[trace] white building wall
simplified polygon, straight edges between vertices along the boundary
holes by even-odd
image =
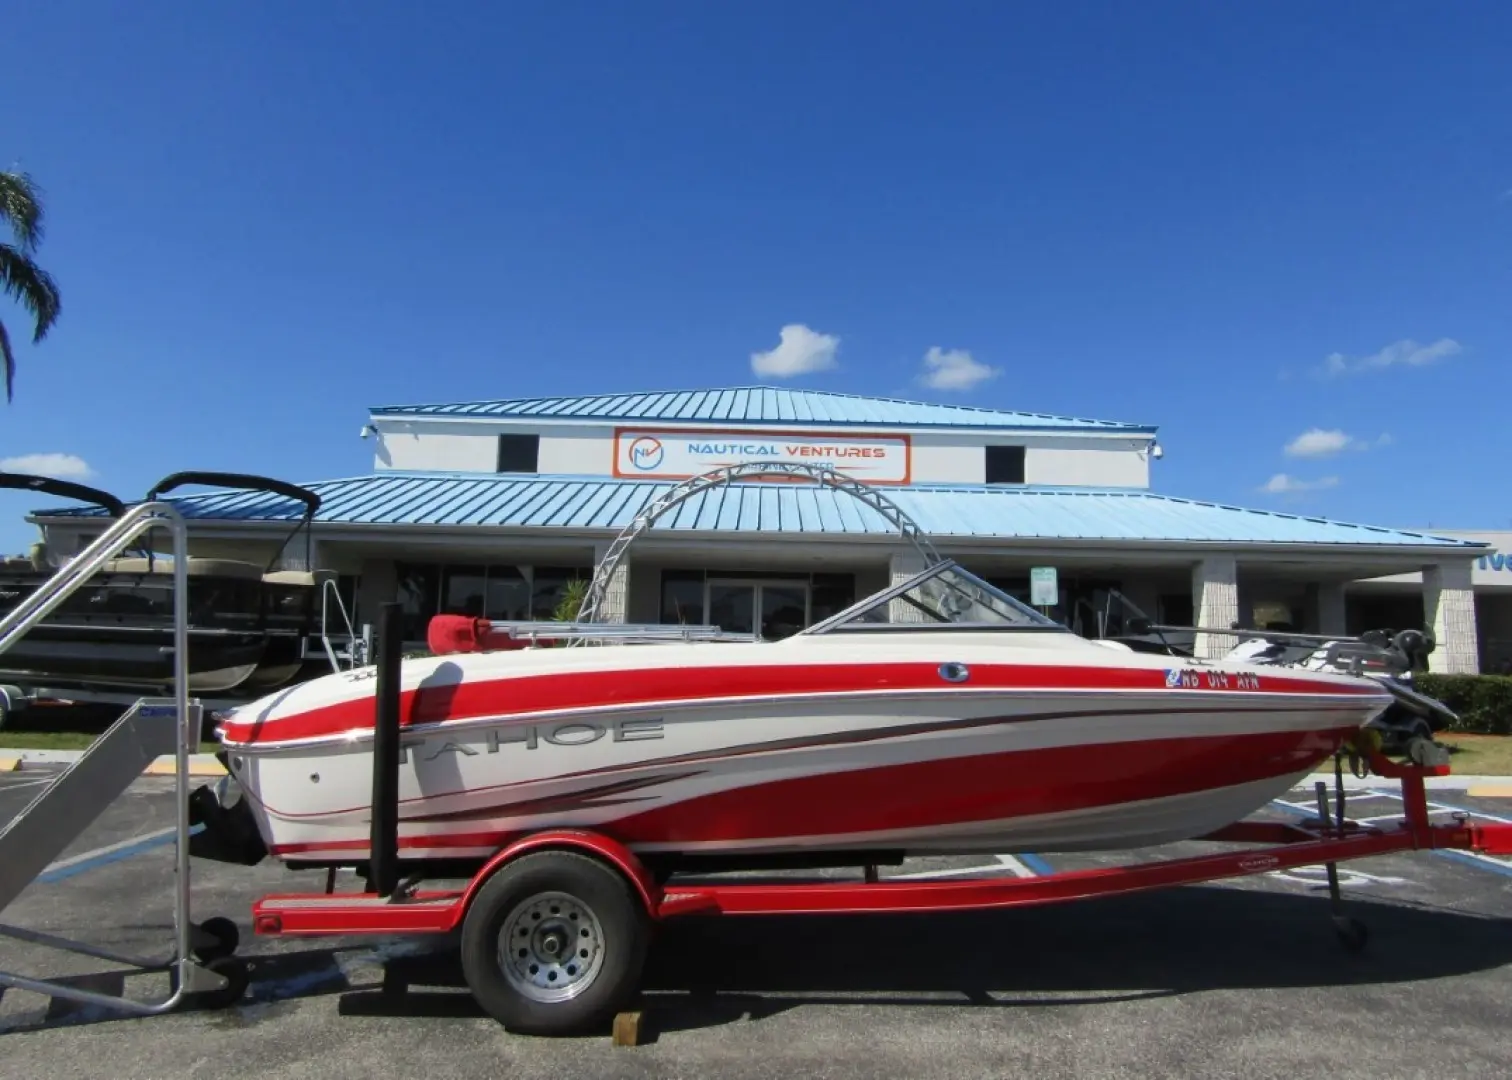
[[[615,450],[612,425],[522,425],[420,420],[377,420],[373,467],[377,470],[495,472],[497,463],[497,436],[503,433],[537,434],[540,438],[538,469],[544,475],[613,476]],[[966,433],[924,433],[911,435],[910,476],[912,483],[982,484],[986,479],[986,443],[991,442],[1025,446],[1025,483],[1064,486],[1149,487],[1149,460],[1143,440],[1057,435],[1033,435],[1011,440]]]
[[[584,426],[568,428],[549,428],[541,431],[538,466],[542,474],[604,476],[612,474],[614,447],[612,433],[609,429]]]
[[[498,460],[496,430],[473,431],[465,427],[459,432],[457,426],[411,422],[386,422],[379,425],[374,448],[374,470],[425,471],[496,472]]]
[[[1025,451],[1025,479],[1028,484],[1052,486],[1078,486],[1147,488],[1149,484],[1148,456],[1135,451],[1115,449],[1115,444],[1094,448],[1067,448],[1047,446],[1030,446]]]
[[[910,459],[911,478],[914,483],[941,483],[980,484],[985,482],[985,455],[981,438],[972,439],[964,436],[932,435],[915,435],[912,440]]]

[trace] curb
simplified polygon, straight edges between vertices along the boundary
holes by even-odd
[[[82,757],[84,750],[24,750],[0,748],[0,772],[22,771],[29,766],[60,764],[70,764]],[[192,776],[225,776],[227,771],[212,754],[191,754],[189,758],[188,774]],[[144,771],[144,775],[171,776],[175,774],[175,758],[171,755],[164,755],[151,762]]]

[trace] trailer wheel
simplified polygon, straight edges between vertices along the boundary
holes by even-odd
[[[1335,918],[1335,929],[1341,943],[1348,953],[1359,953],[1363,951],[1368,943],[1369,933],[1365,924],[1357,919],[1348,916]]]
[[[235,923],[223,917],[217,916],[206,920],[196,927],[198,940],[192,951],[196,959],[207,964],[214,960],[233,955],[239,946],[239,930]]]
[[[636,993],[649,942],[649,915],[623,876],[597,860],[574,852],[550,851],[523,856],[494,873],[477,893],[464,919],[460,944],[462,965],[468,985],[482,1009],[512,1032],[539,1035],[570,1034],[604,1024]]]

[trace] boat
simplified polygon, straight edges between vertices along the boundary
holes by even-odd
[[[432,656],[402,660],[399,670],[398,863],[422,874],[469,873],[513,841],[549,829],[585,829],[623,845],[660,878],[680,871],[872,865],[927,855],[1136,849],[1205,836],[1264,807],[1329,759],[1395,700],[1379,682],[1348,673],[1162,656],[1081,637],[946,558],[780,641],[732,638],[713,627],[557,626],[568,647],[538,648],[550,624],[520,625],[437,615],[428,628]],[[292,867],[365,866],[373,855],[375,668],[367,667],[313,679],[222,713],[217,732],[228,774],[220,785],[195,792],[198,855],[248,863],[270,857]]]
[[[307,529],[320,504],[318,494],[292,484],[241,474],[180,472],[160,480],[144,498],[149,502],[180,486],[199,484],[277,491],[304,504],[304,513],[268,565],[227,558],[188,557],[186,565],[188,580],[190,693],[208,695],[271,690],[296,678],[305,662],[305,642],[314,629],[318,590],[331,575],[311,570],[273,569],[297,531]],[[0,681],[47,686],[60,692],[86,690],[143,693],[163,692],[173,681],[173,560],[148,547],[108,561],[83,587],[67,596],[49,616],[0,653]],[[0,565],[0,619],[56,574],[59,566],[39,545],[30,557],[5,559]],[[28,490],[87,503],[116,520],[126,511],[122,500],[105,491],[77,483],[24,474],[0,473],[0,488]]]

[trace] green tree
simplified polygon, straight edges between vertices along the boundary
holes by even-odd
[[[33,343],[41,342],[57,319],[61,308],[60,293],[54,281],[31,257],[43,237],[43,210],[39,191],[28,175],[17,171],[0,172],[0,221],[9,225],[15,239],[14,244],[0,242],[0,287],[30,312],[34,320]],[[0,355],[3,359],[7,401],[12,402],[16,360],[4,321],[0,321]]]

